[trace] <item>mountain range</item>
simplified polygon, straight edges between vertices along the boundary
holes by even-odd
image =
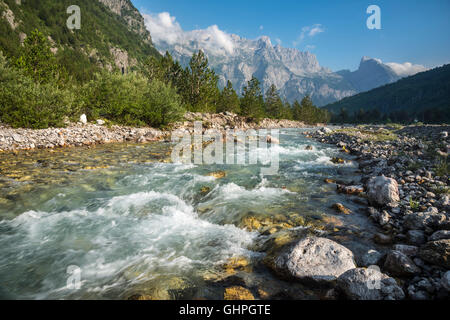
[[[208,57],[210,65],[219,76],[220,86],[225,86],[228,79],[232,82],[237,92],[241,94],[243,88],[254,74],[261,82],[264,93],[274,83],[278,89],[281,95],[291,103],[295,100],[300,100],[306,95],[310,95],[315,105],[322,106],[386,84],[392,83],[402,78],[403,74],[396,69],[394,64],[384,64],[381,60],[367,57],[362,57],[358,71],[345,70],[334,72],[327,68],[320,65],[315,55],[309,52],[303,52],[294,48],[285,48],[278,44],[274,46],[269,37],[263,36],[255,40],[246,39],[234,34],[228,34],[222,31],[216,26],[212,26],[206,29],[189,31],[183,31],[178,23],[167,13],[162,13],[156,16],[144,15],[146,26],[153,35],[155,46],[163,55],[168,50],[182,65],[187,66],[192,54],[199,50],[203,50]]]
[[[167,13],[162,13],[156,16],[143,15],[135,8],[130,0],[78,0],[77,5],[81,7],[82,17],[81,30],[70,31],[65,26],[68,15],[65,10],[73,3],[69,0],[44,0],[36,1],[14,0],[0,0],[0,49],[6,56],[17,57],[22,43],[29,33],[36,28],[42,31],[51,42],[53,51],[59,61],[72,75],[81,80],[89,78],[98,70],[102,68],[110,70],[117,69],[132,70],[142,64],[149,55],[158,56],[167,50],[186,67],[193,53],[202,49],[208,57],[210,65],[218,75],[221,88],[230,80],[239,94],[254,74],[261,82],[264,93],[274,83],[277,87],[282,97],[289,101],[300,100],[306,95],[310,95],[316,105],[323,106],[353,95],[396,81],[409,74],[394,64],[386,64],[378,59],[363,57],[357,71],[344,70],[336,72],[320,65],[315,54],[273,44],[268,36],[253,40],[223,32],[215,25],[202,30],[183,31],[178,23]],[[424,71],[420,65],[417,71]]]
[[[345,110],[346,114],[352,117],[358,117],[356,113],[371,112],[376,111],[376,114],[388,116],[392,118],[397,117],[396,121],[410,121],[415,119],[429,123],[442,123],[450,121],[450,64],[449,64],[408,77],[402,79],[394,83],[382,86],[369,91],[358,94],[354,96],[345,98],[339,101],[323,107],[336,115]]]

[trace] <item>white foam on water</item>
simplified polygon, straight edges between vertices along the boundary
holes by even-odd
[[[123,285],[123,281],[116,281],[123,270],[137,265],[144,274],[152,275],[152,270],[164,269],[168,272],[180,273],[195,272],[197,266],[210,266],[223,262],[231,256],[248,254],[247,248],[253,241],[256,235],[230,225],[219,225],[200,219],[192,206],[173,194],[150,191],[114,197],[96,210],[90,211],[83,209],[64,212],[49,212],[29,211],[2,225],[11,228],[13,232],[0,236],[0,266],[8,266],[0,278],[7,277],[11,286],[21,283],[22,273],[26,267],[35,265],[44,270],[39,288],[6,288],[13,292],[23,292],[23,296],[30,298],[60,298],[70,293],[64,290],[67,266],[76,265],[81,267],[85,290],[96,288],[109,288],[116,285]],[[142,208],[151,208],[147,216],[135,215]],[[33,274],[27,274],[31,278],[38,276]]]
[[[230,183],[223,185],[219,187],[217,192],[219,197],[225,200],[234,200],[240,198],[249,198],[258,201],[258,199],[273,198],[292,193],[293,192],[283,189],[279,188],[265,187],[266,182],[262,181],[256,188],[249,190],[245,188],[234,183]]]

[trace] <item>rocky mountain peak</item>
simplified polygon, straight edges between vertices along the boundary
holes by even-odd
[[[273,48],[273,46],[269,37],[267,36],[261,36],[258,41],[258,45],[263,48]]]
[[[145,25],[144,19],[138,10],[133,5],[130,0],[97,0],[106,6],[114,13],[122,17],[126,21],[128,25],[130,30],[140,35],[146,43],[151,44],[152,40],[150,34]]]

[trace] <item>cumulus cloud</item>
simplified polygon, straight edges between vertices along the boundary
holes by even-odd
[[[311,38],[325,31],[324,28],[321,24],[315,24],[311,26],[305,26],[303,27],[299,36],[293,43],[294,46],[296,46],[300,44],[306,37],[310,37]]]
[[[152,38],[155,43],[159,43],[164,41],[171,45],[177,43],[182,37],[184,32],[178,22],[176,22],[176,18],[171,16],[168,12],[163,12],[156,15],[150,15],[144,14],[145,24],[147,28],[151,33]]]
[[[184,31],[176,19],[167,12],[163,12],[155,15],[149,14],[144,14],[145,24],[147,28],[150,32],[154,43],[159,44],[166,43],[170,45],[179,44],[187,44],[192,41],[195,41],[199,43],[201,49],[212,52],[216,54],[233,54],[234,50],[234,44],[230,35],[219,29],[218,25],[213,25],[205,29],[189,31]]]
[[[394,70],[394,72],[403,77],[411,76],[424,71],[428,70],[427,68],[422,65],[415,64],[409,63],[411,62],[406,62],[402,64],[400,63],[396,63],[392,62],[390,63],[386,63],[390,68]]]
[[[324,32],[322,25],[318,24],[311,26],[308,35],[309,37],[313,37],[318,34]]]

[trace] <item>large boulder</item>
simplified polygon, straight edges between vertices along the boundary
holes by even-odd
[[[353,254],[349,249],[329,239],[317,237],[307,237],[284,249],[269,265],[275,271],[279,274],[305,282],[312,282],[318,284],[326,285],[336,280],[342,274],[347,271],[356,267]]]
[[[386,258],[384,266],[385,270],[392,275],[397,276],[412,276],[418,274],[420,274],[421,270],[407,255],[399,251],[394,250],[389,252]]]
[[[445,240],[432,241],[420,247],[419,253],[419,257],[425,261],[429,262],[429,263],[443,267],[450,270],[450,239],[443,239]]]
[[[411,213],[406,215],[404,219],[404,225],[407,229],[414,230],[422,230],[428,227],[434,230],[443,229],[450,229],[450,222],[448,218],[445,214],[438,212],[437,208],[431,207],[427,211],[423,212],[417,212]]]
[[[400,200],[399,195],[398,185],[396,180],[382,176],[377,176],[379,177],[374,177],[369,180],[366,185],[367,189],[367,194],[369,202],[373,205],[380,207],[388,205],[394,205]]]
[[[402,300],[405,296],[403,290],[399,287],[394,279],[374,268],[355,268],[346,272],[339,277],[337,281],[337,288],[344,293],[347,298],[353,300]]]

